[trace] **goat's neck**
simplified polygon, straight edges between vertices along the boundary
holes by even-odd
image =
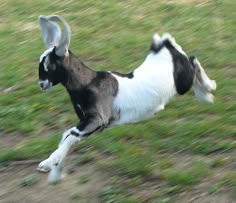
[[[71,52],[69,52],[69,54],[64,60],[64,66],[66,70],[67,76],[67,80],[65,84],[64,85],[67,89],[68,91],[72,91],[78,89],[87,85],[96,77],[96,72],[90,69],[77,57]]]

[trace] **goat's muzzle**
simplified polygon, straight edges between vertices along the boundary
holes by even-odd
[[[39,81],[39,85],[43,91],[49,90],[53,85],[52,82],[51,82],[47,79],[45,80],[41,80]]]

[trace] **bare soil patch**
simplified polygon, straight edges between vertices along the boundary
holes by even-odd
[[[77,167],[75,172],[67,175],[66,176],[61,183],[54,185],[49,185],[47,182],[47,174],[37,172],[36,170],[37,164],[31,164],[17,165],[5,167],[0,168],[1,173],[0,180],[1,184],[0,191],[0,203],[16,203],[21,202],[28,203],[55,202],[60,203],[75,202],[79,202],[86,199],[86,202],[96,203],[101,202],[100,197],[101,192],[108,179],[105,174],[100,172],[94,163]],[[26,186],[22,186],[21,183],[24,178],[31,174],[36,174],[37,178],[37,182],[34,184]],[[83,177],[87,177],[87,181],[81,181]]]
[[[15,147],[21,143],[26,141],[30,140],[30,138],[26,136],[22,135],[18,133],[6,133],[2,131],[0,131],[0,148],[1,150],[10,149],[13,147]]]

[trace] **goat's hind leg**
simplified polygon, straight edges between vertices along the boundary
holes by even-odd
[[[196,57],[195,59],[194,57],[193,62],[193,63],[196,69],[197,69],[196,76],[199,81],[204,88],[205,88],[207,92],[210,92],[216,89],[217,86],[215,81],[214,80],[210,80],[210,79],[207,75],[205,71]]]
[[[217,86],[215,81],[210,79],[207,75],[205,71],[198,60],[194,57],[191,57],[190,60],[195,69],[195,77],[193,87],[194,92],[197,98],[201,100],[206,102],[213,103],[214,101],[214,97],[211,91],[215,90]]]

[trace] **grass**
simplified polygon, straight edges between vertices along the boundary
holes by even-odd
[[[15,146],[14,148],[0,151],[0,158],[1,162],[0,163],[8,162],[12,160],[16,160],[33,159],[42,158],[45,154],[46,153],[51,153],[53,150],[58,144],[59,140],[58,139],[57,140],[58,136],[52,136],[52,137],[45,139],[47,138],[41,139],[37,138],[33,139],[30,141],[18,146]]]
[[[31,186],[37,183],[39,178],[38,179],[38,175],[36,174],[33,174],[29,175],[23,178],[20,183],[20,186],[25,187]]]
[[[91,162],[95,160],[96,154],[92,152],[87,152],[85,153],[80,155],[76,162],[77,162],[78,165],[86,164]]]
[[[114,202],[121,203],[137,203],[137,201],[136,200],[126,196],[128,195],[120,188],[114,185],[108,185],[104,187],[102,193],[102,201],[106,203]]]
[[[179,186],[176,188],[180,189],[186,187],[186,188],[190,186],[196,185],[198,183],[207,175],[208,175],[209,171],[208,167],[203,163],[201,162],[197,162],[193,164],[193,166],[186,169],[173,169],[173,168],[163,172],[163,178],[168,182],[170,186]]]
[[[119,176],[124,176],[130,180],[138,177],[141,181],[155,173],[162,174],[165,190],[180,185],[185,191],[185,185],[193,187],[203,181],[206,173],[211,177],[226,164],[219,158],[209,156],[221,153],[232,155],[236,148],[235,140],[236,136],[236,94],[235,89],[236,43],[235,34],[236,4],[231,0],[217,1],[213,0],[200,2],[195,0],[187,1],[146,1],[142,0],[122,1],[74,1],[65,2],[57,0],[52,2],[48,0],[44,1],[4,0],[0,7],[0,44],[1,48],[0,63],[1,68],[0,79],[0,132],[11,135],[12,132],[22,134],[31,140],[23,144],[14,146],[10,149],[0,149],[0,163],[24,159],[43,158],[56,148],[60,136],[65,129],[74,126],[78,122],[67,94],[61,86],[57,86],[52,91],[42,93],[38,86],[38,59],[44,48],[40,34],[37,19],[40,14],[48,15],[53,14],[62,15],[71,25],[72,31],[71,50],[81,58],[87,65],[96,70],[114,70],[122,72],[128,72],[139,65],[147,55],[153,32],[170,32],[189,55],[193,54],[197,56],[210,77],[217,81],[218,88],[215,94],[217,102],[213,105],[203,104],[195,100],[192,93],[173,99],[157,117],[149,121],[135,125],[130,125],[107,130],[98,135],[92,136],[79,146],[79,150],[92,146],[101,153],[114,157],[114,161],[103,160],[103,165],[109,168]],[[201,164],[191,163],[189,170],[182,170],[176,165],[180,158],[172,155],[178,152],[183,153],[192,160],[196,156],[200,156],[204,159],[211,159],[211,167]],[[78,162],[87,163],[91,161],[97,161],[96,153],[83,155]],[[163,192],[156,202],[171,202],[171,195]],[[187,161],[181,159],[184,165]],[[209,190],[218,191],[213,188]]]

